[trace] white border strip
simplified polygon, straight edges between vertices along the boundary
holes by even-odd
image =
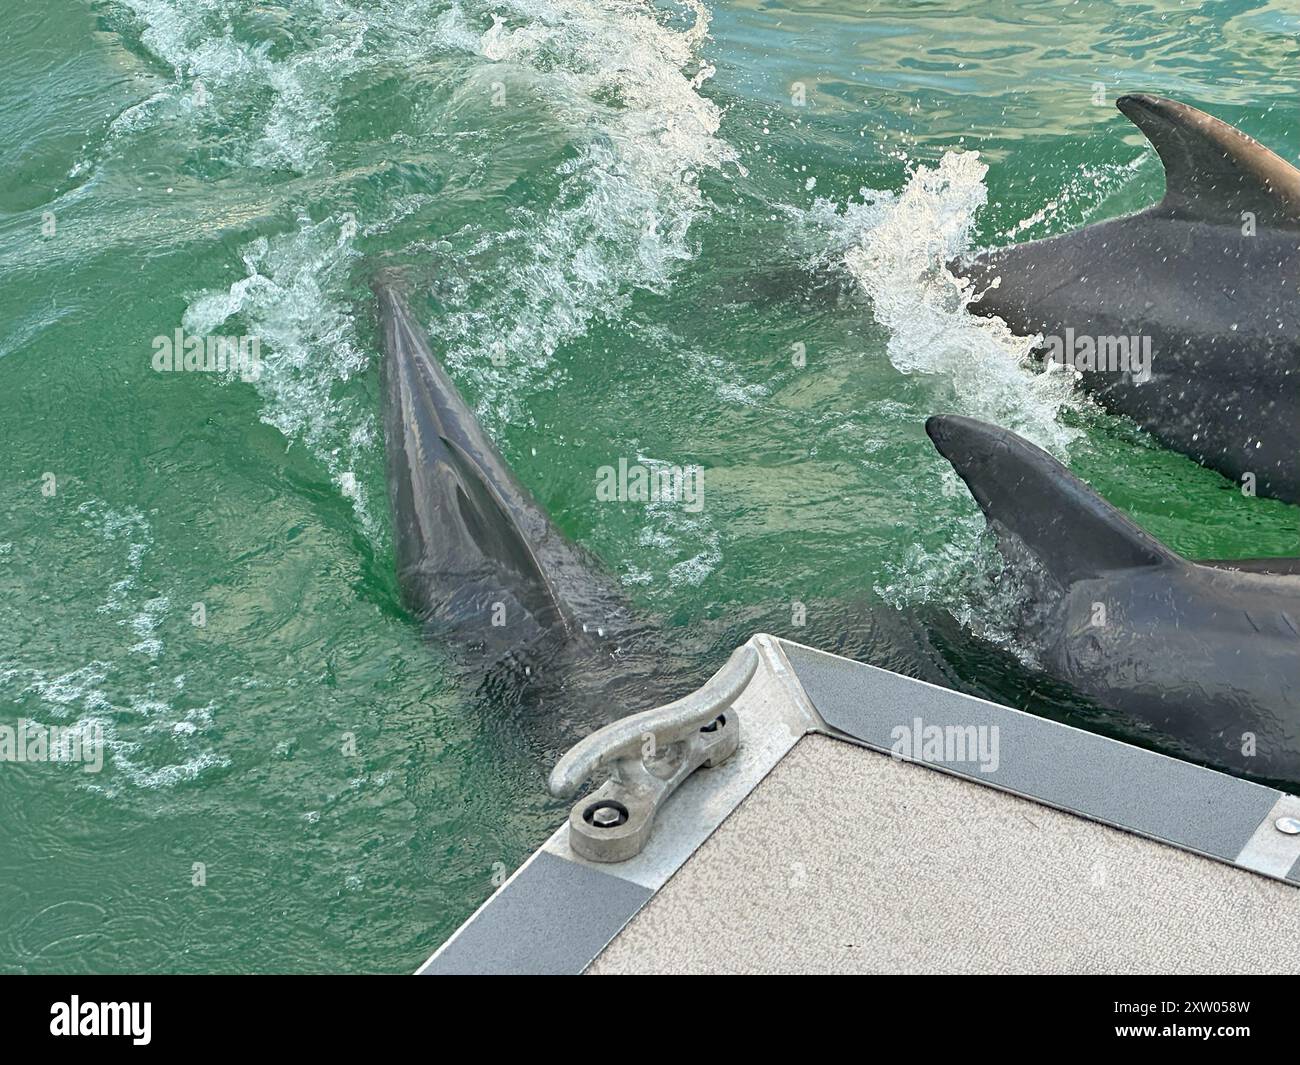
[[[1300,835],[1289,835],[1276,828],[1277,820],[1284,817],[1300,819],[1300,798],[1284,794],[1267,814],[1233,862],[1242,868],[1273,877],[1286,879],[1293,869],[1300,868]]]

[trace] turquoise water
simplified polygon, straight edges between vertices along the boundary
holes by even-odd
[[[564,815],[542,788],[552,756],[574,738],[572,722],[506,719],[462,686],[398,605],[385,495],[375,332],[366,282],[380,262],[403,266],[438,351],[517,471],[565,530],[621,577],[635,603],[682,637],[681,687],[692,687],[752,630],[783,632],[1117,735],[1125,728],[1043,683],[1008,637],[981,518],[921,429],[928,413],[958,410],[1012,427],[1050,449],[1176,551],[1206,558],[1298,553],[1295,509],[1253,499],[1031,370],[1026,343],[962,312],[938,267],[963,248],[1040,237],[1151,202],[1163,187],[1159,163],[1109,101],[1125,90],[1159,91],[1213,111],[1293,160],[1300,154],[1300,17],[1273,2],[647,4],[626,2],[55,0],[9,7],[0,68],[0,269],[0,411],[8,428],[0,475],[0,720],[99,726],[108,740],[102,773],[56,764],[0,764],[0,971],[408,971],[420,963]],[[596,469],[622,459],[703,466],[703,509],[597,502]],[[153,339],[176,331],[260,339],[261,376],[155,372]],[[811,605],[807,629],[791,626],[793,602]]]

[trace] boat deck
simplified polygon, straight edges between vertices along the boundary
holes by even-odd
[[[752,638],[760,666],[732,709],[741,724],[739,751],[720,767],[697,770],[663,806],[646,849],[624,862],[595,864],[572,852],[567,822],[427,961],[421,973],[946,972],[1300,972],[1300,833],[1300,799],[1269,788],[770,636]],[[901,744],[910,735],[951,738],[947,747]]]

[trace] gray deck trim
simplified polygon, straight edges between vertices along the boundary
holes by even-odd
[[[652,891],[624,879],[541,851],[532,858],[419,970],[419,975],[563,975],[581,972],[652,895]]]
[[[830,727],[874,749],[891,753],[896,726],[911,727],[918,717],[926,724],[998,728],[1000,761],[995,772],[985,773],[974,763],[925,764],[1089,818],[1232,863],[1257,832],[1271,826],[1270,812],[1283,796],[1281,792],[1033,715],[894,674],[888,671],[783,641],[783,649],[814,707]],[[1292,859],[1283,866],[1276,856],[1268,867],[1255,870],[1280,877],[1296,863],[1300,839],[1278,834],[1278,846],[1292,846]]]

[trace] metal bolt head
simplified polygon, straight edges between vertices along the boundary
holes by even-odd
[[[1275,822],[1275,828],[1282,833],[1289,835],[1300,835],[1300,818],[1288,816],[1279,817]]]
[[[615,806],[599,806],[592,814],[591,822],[598,827],[613,827],[619,824],[623,816],[622,812]]]

